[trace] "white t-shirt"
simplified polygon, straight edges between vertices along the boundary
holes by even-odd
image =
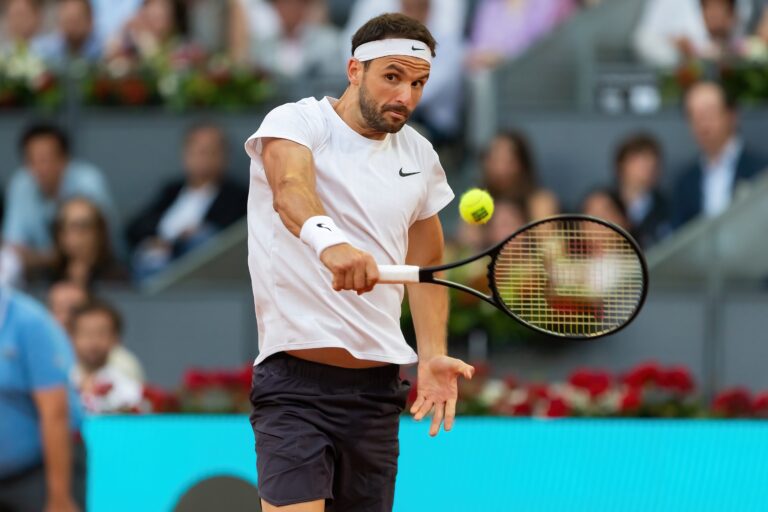
[[[172,204],[163,215],[158,226],[158,234],[167,241],[173,241],[180,237],[186,230],[194,230],[200,227],[208,211],[218,194],[218,187],[214,185],[208,185],[193,189],[185,186]]]
[[[251,158],[248,209],[248,237],[249,261],[258,327],[260,352],[254,364],[279,351],[327,347],[344,348],[357,358],[400,364],[417,362],[417,356],[404,340],[399,323],[404,289],[403,285],[377,285],[374,290],[361,296],[352,291],[335,292],[332,288],[332,276],[310,247],[291,234],[273,208],[273,195],[267,181],[261,156],[261,138],[282,138],[304,145],[312,151],[316,172],[316,191],[327,213],[347,236],[352,245],[371,254],[379,264],[404,264],[408,246],[408,230],[413,223],[433,216],[454,198],[436,153],[428,141],[408,126],[380,141],[369,139],[356,132],[338,116],[330,103],[338,100],[308,98],[296,103],[288,103],[274,109],[267,115],[257,132],[246,141],[246,150]]]

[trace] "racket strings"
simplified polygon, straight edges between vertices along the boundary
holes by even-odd
[[[494,268],[494,281],[500,297],[508,309],[522,321],[552,334],[579,337],[597,336],[617,329],[631,319],[642,301],[645,276],[641,259],[632,244],[620,233],[599,223],[585,219],[545,221],[509,240],[496,257]]]

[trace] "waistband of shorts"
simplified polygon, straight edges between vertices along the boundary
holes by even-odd
[[[286,369],[290,375],[307,378],[339,386],[385,386],[390,384],[400,375],[400,366],[396,364],[389,364],[368,368],[346,368],[309,361],[295,357],[285,352],[278,352],[266,358],[260,365],[276,365]]]

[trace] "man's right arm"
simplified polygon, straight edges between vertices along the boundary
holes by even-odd
[[[273,194],[273,207],[286,227],[294,236],[299,237],[304,224],[310,217],[327,215],[316,191],[316,175],[312,153],[307,147],[286,139],[269,138],[262,140],[262,158],[267,179]],[[333,287],[336,291],[347,290],[355,290],[360,294],[371,290],[378,280],[378,268],[371,255],[353,247],[349,244],[344,243],[327,247],[320,255],[321,262],[333,273]]]

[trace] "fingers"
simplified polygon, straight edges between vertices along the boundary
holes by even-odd
[[[454,421],[456,412],[456,407],[457,399],[449,399],[446,403],[445,408],[444,429],[446,432],[451,430],[453,426]]]
[[[429,433],[432,437],[436,436],[439,432],[440,426],[443,420],[445,408],[445,403],[436,403],[435,406],[434,413]]]
[[[342,244],[330,247],[321,253],[321,260],[332,273],[332,286],[335,291],[350,290],[355,291],[359,294],[371,291],[379,278],[378,268],[372,256],[347,244]]]
[[[366,259],[366,287],[365,291],[371,291],[379,280],[379,273],[378,266],[372,256],[368,255]]]
[[[419,421],[425,417],[430,411],[434,405],[433,401],[428,399],[424,399],[422,404],[414,415],[414,420]]]
[[[418,394],[417,398],[412,405],[410,412],[414,416],[419,409],[420,409],[423,404],[425,400],[424,396]]]

